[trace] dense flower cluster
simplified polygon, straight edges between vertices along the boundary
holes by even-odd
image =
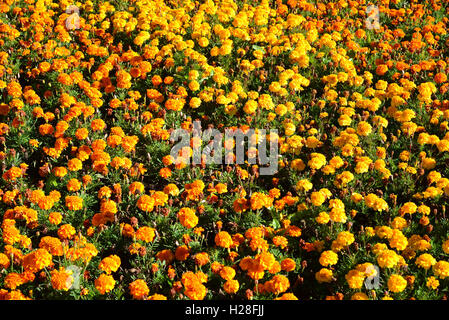
[[[446,1],[378,0],[379,18],[370,28],[369,1],[247,0],[126,0],[122,1],[0,0],[0,159],[2,166],[0,186],[0,300],[35,299],[269,299],[286,300],[309,299],[447,299],[449,272],[449,221],[445,211],[449,193],[449,33],[449,11]],[[250,132],[249,142],[278,141],[278,170],[272,175],[260,174],[263,163],[248,161],[236,165],[236,141],[221,138],[227,162],[209,164],[210,154],[201,154],[199,163],[191,165],[196,147],[208,147],[212,143],[193,126],[197,120],[204,129]],[[173,155],[172,131],[181,128],[192,133],[189,144]],[[248,147],[246,160],[262,151]],[[261,129],[276,129],[278,134],[263,136]],[[76,5],[79,13],[67,13],[70,5]]]

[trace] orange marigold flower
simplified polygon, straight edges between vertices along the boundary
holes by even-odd
[[[115,202],[112,200],[103,200],[101,203],[100,209],[101,213],[106,214],[113,214],[117,213],[117,207],[116,202]]]
[[[273,293],[277,295],[286,291],[290,286],[290,284],[288,278],[282,275],[275,275],[272,279],[272,280],[266,282],[265,285],[268,291]]]
[[[120,266],[121,262],[121,258],[116,255],[111,255],[101,260],[99,265],[99,269],[103,271],[107,274],[111,274],[111,272],[116,272]]]
[[[184,292],[186,296],[190,298],[192,300],[200,300],[204,299],[205,295],[206,295],[207,291],[206,287],[202,284],[206,279],[200,275],[190,271],[183,274],[182,277],[181,281],[185,288]]]
[[[76,231],[74,227],[69,224],[63,224],[58,230],[58,232],[57,232],[60,239],[70,239],[75,235]]]
[[[71,171],[78,171],[82,169],[82,163],[79,159],[75,158],[74,158],[68,161],[68,169]]]
[[[83,207],[83,199],[77,196],[66,196],[65,199],[65,204],[69,210],[77,211],[82,209]]]
[[[48,267],[53,264],[52,263],[52,255],[45,249],[38,249],[28,254],[23,257],[23,262],[22,264],[25,270],[31,272],[35,273],[43,269],[43,268]]]
[[[188,258],[189,254],[190,256],[189,249],[186,245],[182,245],[182,246],[177,247],[175,253],[175,258],[180,261],[184,261]]]
[[[296,266],[296,262],[292,259],[291,258],[287,258],[283,260],[282,259],[281,265],[281,269],[284,271],[289,272],[295,270]]]
[[[189,208],[181,208],[179,212],[178,213],[178,218],[183,226],[190,229],[196,226],[198,222],[198,218],[193,210]]]
[[[177,186],[176,185],[171,183],[172,184],[168,184],[165,188],[164,186],[163,192],[174,197],[178,195],[179,195],[179,190]]]
[[[7,86],[7,94],[14,98],[20,98],[22,95],[22,88],[20,84],[16,81],[11,81]]]
[[[71,275],[73,271],[66,271],[64,267],[60,267],[60,269],[58,270],[53,270],[51,273],[51,280],[52,286],[55,290],[59,290],[68,291],[71,287],[74,281],[74,279]]]
[[[4,279],[4,286],[9,289],[15,290],[18,287],[24,283],[24,282],[20,274],[14,272],[10,272]]]
[[[226,281],[223,285],[223,289],[229,294],[233,294],[237,292],[238,291],[240,286],[239,287],[239,282],[236,280],[231,279],[231,280]]]
[[[220,231],[215,237],[215,244],[220,247],[225,248],[229,248],[232,246],[233,242],[231,237],[228,232],[224,231]]]
[[[76,130],[75,135],[78,140],[83,140],[87,138],[89,134],[89,132],[87,128],[80,128]]]
[[[130,292],[134,299],[141,300],[145,298],[149,293],[149,289],[147,285],[144,280],[140,279],[138,279],[129,284],[129,288]]]
[[[154,199],[154,206],[164,206],[168,200],[168,196],[163,192],[161,191],[157,191],[152,194],[152,198]]]
[[[95,131],[99,131],[103,130],[106,126],[105,122],[101,119],[96,119],[92,121],[91,126],[92,130]]]
[[[61,241],[57,238],[49,236],[42,237],[38,247],[41,248],[45,249],[51,254],[55,256],[62,256],[63,254],[63,247]]]
[[[129,187],[129,192],[130,190],[131,194],[136,194],[136,192],[139,192],[141,195],[144,191],[144,187],[143,183],[136,181],[132,183],[131,184]]]
[[[67,190],[70,191],[74,192],[80,190],[81,186],[81,182],[77,179],[75,178],[73,178],[69,180],[67,184]]]
[[[113,277],[111,275],[101,274],[95,281],[95,286],[98,291],[103,295],[108,292],[112,291],[115,286],[115,281]]]
[[[194,258],[195,259],[195,263],[199,266],[203,266],[209,262],[209,255],[205,252],[199,252],[201,253],[197,253]]]
[[[137,202],[137,204],[138,208],[146,212],[150,212],[153,210],[154,206],[154,200],[151,196],[147,195],[142,195]]]
[[[62,215],[58,212],[51,212],[49,215],[49,222],[55,225],[57,225],[61,223],[62,221]]]
[[[156,258],[161,261],[165,261],[167,263],[165,264],[170,264],[174,259],[175,257],[172,251],[168,249],[164,249],[156,254]]]
[[[234,278],[236,273],[234,268],[227,266],[225,266],[220,270],[219,275],[225,280],[231,280]]]
[[[163,178],[169,178],[171,175],[171,169],[166,167],[161,169],[160,168],[159,175]]]
[[[155,229],[147,226],[145,226],[138,229],[135,234],[136,238],[142,241],[147,242],[151,242],[154,240],[155,236]]]
[[[288,243],[288,239],[282,236],[274,236],[272,240],[274,245],[275,245],[283,249],[287,247]]]
[[[52,173],[53,171],[53,174],[57,177],[64,177],[67,173],[67,169],[64,167],[54,167]]]
[[[8,256],[3,253],[0,253],[0,271],[1,269],[5,269],[9,268],[10,264],[10,260],[9,260]]]

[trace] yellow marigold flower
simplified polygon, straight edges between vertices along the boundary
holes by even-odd
[[[326,163],[326,159],[324,155],[320,153],[311,153],[311,158],[308,162],[308,166],[313,169],[319,169],[325,165]]]
[[[415,203],[411,202],[407,202],[400,208],[399,213],[402,215],[408,214],[412,214],[416,212],[418,207],[417,207]]]
[[[428,278],[427,277],[426,284],[427,287],[432,289],[435,290],[439,287],[440,283],[435,277],[432,276]]]
[[[408,224],[406,220],[404,218],[400,217],[396,217],[392,222],[391,224],[394,229],[398,229],[401,230],[405,228]]]
[[[310,181],[306,179],[301,179],[303,180],[299,180],[296,185],[296,189],[300,191],[304,191],[306,192],[312,189],[313,185]]]
[[[372,128],[370,124],[369,123],[365,121],[362,121],[358,123],[357,128],[357,134],[361,135],[362,136],[367,136],[372,132]]]
[[[350,123],[351,125],[352,120],[348,115],[344,114],[339,117],[338,122],[340,126],[350,126]]]
[[[392,230],[392,234],[389,240],[390,247],[393,248],[394,248],[400,251],[405,249],[407,247],[408,243],[407,237],[405,237],[401,231],[397,229]]]
[[[324,211],[319,213],[318,217],[316,217],[316,221],[321,224],[326,224],[328,223],[330,219],[329,215],[325,212]]]
[[[434,266],[433,264],[433,271],[435,275],[441,279],[446,279],[444,278],[449,277],[449,262],[441,260],[442,261],[438,261]]]
[[[444,241],[442,245],[442,250],[443,248],[444,253],[449,254],[449,239],[445,241]]]
[[[396,293],[404,291],[407,286],[407,281],[401,276],[396,274],[392,274],[394,275],[391,275],[387,283],[388,287],[389,290],[395,293]]]
[[[333,274],[332,270],[325,268],[323,268],[319,271],[315,273],[315,279],[320,283],[324,283],[322,282],[328,283],[332,281],[333,279]]]
[[[351,296],[351,300],[370,300],[368,296],[364,293],[362,292],[358,292],[356,293]]]
[[[258,103],[254,100],[248,100],[245,104],[243,108],[243,111],[248,114],[255,114],[256,111],[258,107]]]
[[[355,240],[354,235],[351,233],[347,231],[343,231],[338,234],[336,241],[343,246],[348,246],[352,244]]]
[[[415,264],[422,268],[426,270],[430,269],[431,267],[437,263],[436,259],[431,255],[426,253],[424,254],[422,254],[416,259]]]
[[[385,249],[380,252],[377,257],[377,261],[378,265],[382,268],[392,268],[397,265],[400,261],[400,259],[396,252],[392,250]]]
[[[334,252],[330,250],[329,250],[321,253],[319,260],[319,263],[323,266],[325,267],[335,265],[338,261],[338,255]]]
[[[422,160],[422,167],[425,169],[430,170],[435,168],[436,166],[436,160],[432,158],[425,158],[423,159]]]
[[[365,279],[365,273],[357,270],[350,270],[345,276],[345,278],[348,284],[351,289],[360,289],[362,286]]]

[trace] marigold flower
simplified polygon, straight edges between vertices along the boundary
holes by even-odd
[[[137,230],[135,234],[136,238],[142,241],[147,242],[151,242],[154,240],[155,236],[155,231],[157,231],[153,228],[145,226],[143,226]]]
[[[333,279],[333,274],[332,270],[326,268],[322,268],[317,272],[315,274],[315,279],[320,283],[327,282],[331,282]]]
[[[319,263],[324,267],[334,265],[338,262],[338,255],[334,252],[329,250],[321,253],[321,255],[319,259]]]
[[[439,261],[435,264],[433,266],[433,271],[435,275],[441,279],[446,279],[444,278],[449,277],[449,262],[441,260],[442,261]]]
[[[52,263],[52,256],[47,250],[43,249],[38,249],[28,254],[23,257],[23,266],[25,270],[31,272],[35,273],[41,270],[46,267],[48,267],[53,264]]]
[[[116,282],[112,276],[104,274],[101,274],[95,281],[95,286],[98,291],[103,295],[113,290],[114,287]]]
[[[224,231],[220,231],[215,237],[215,244],[220,247],[225,248],[229,248],[232,246],[233,242],[231,237],[228,232]]]
[[[129,284],[129,290],[134,299],[140,300],[145,299],[145,298],[149,293],[149,289],[147,285],[144,280],[140,279],[134,281]]]
[[[49,215],[49,222],[55,225],[57,225],[61,223],[62,219],[62,215],[58,212],[51,212]]]
[[[435,290],[439,287],[440,283],[435,277],[431,276],[426,281],[426,285],[427,287],[432,289]]]
[[[64,252],[63,251],[63,247],[61,241],[57,238],[49,236],[42,237],[38,247],[45,249],[51,254],[55,256],[62,256]]]
[[[156,254],[156,258],[161,261],[165,261],[167,263],[165,264],[170,264],[175,258],[175,257],[172,251],[168,249],[163,249],[165,250],[160,251]]]
[[[146,212],[150,212],[153,210],[154,206],[154,199],[150,196],[146,195],[142,195],[137,202],[137,204],[138,208]]]
[[[121,259],[116,255],[112,255],[103,259],[102,259],[99,265],[99,269],[103,271],[107,274],[111,274],[111,272],[116,272],[120,266],[121,262]]]
[[[58,270],[52,270],[51,273],[51,280],[52,286],[55,290],[59,290],[68,291],[71,287],[74,281],[74,279],[71,274],[72,274],[72,271],[66,271],[64,267],[60,267],[60,269]]]
[[[388,289],[393,292],[396,293],[404,291],[407,285],[407,281],[401,276],[396,274],[394,274],[390,276],[390,277],[387,284],[388,285]]]
[[[224,266],[224,267],[220,269],[219,274],[223,279],[228,281],[233,279],[234,278],[236,273],[234,269],[234,268],[228,266]]]
[[[65,203],[68,209],[70,210],[77,211],[82,209],[83,207],[83,199],[77,196],[66,196],[65,199]]]

